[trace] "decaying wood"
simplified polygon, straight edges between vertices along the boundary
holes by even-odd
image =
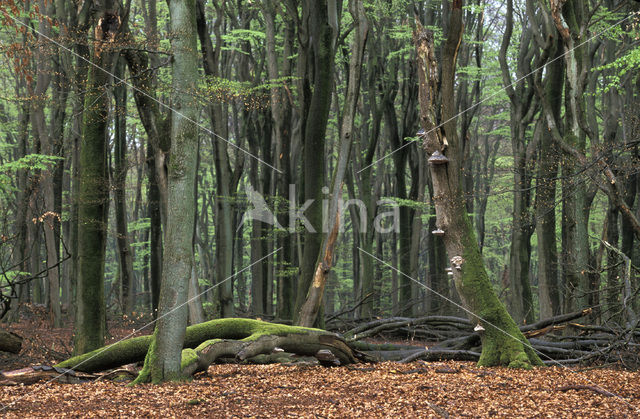
[[[30,385],[42,381],[55,380],[64,383],[79,383],[96,379],[98,376],[90,374],[79,373],[69,369],[63,368],[59,368],[48,366],[34,366],[0,373],[0,385]]]
[[[335,221],[331,232],[324,242],[323,245],[324,252],[321,260],[317,265],[312,284],[308,292],[307,298],[300,310],[298,325],[308,327],[313,326],[321,306],[325,286],[328,275],[332,267],[333,261],[333,255],[340,225],[340,213],[338,207],[335,216]],[[340,190],[343,188],[341,184]]]
[[[16,354],[20,352],[22,345],[22,337],[12,332],[0,330],[0,351],[8,352]]]
[[[472,324],[465,319],[446,316],[429,316],[416,319],[397,317],[386,319],[380,319],[357,326],[345,333],[350,344],[378,360],[409,362],[416,359],[431,360],[445,359],[460,360],[477,360],[477,352],[481,343],[481,334],[473,331]],[[630,367],[640,366],[640,331],[629,328],[625,330],[617,330],[604,326],[582,325],[571,321],[588,316],[593,310],[590,308],[557,316],[528,325],[520,326],[520,329],[527,338],[529,344],[549,365],[603,362],[621,362]],[[372,337],[381,337],[389,339],[417,339],[437,342],[427,350],[415,346],[369,344],[358,340]],[[575,330],[577,335],[568,337],[566,330]]]
[[[448,360],[471,361],[476,361],[480,358],[480,353],[472,351],[439,349],[426,349],[415,353],[399,361],[405,363],[414,361],[418,359],[428,361]]]

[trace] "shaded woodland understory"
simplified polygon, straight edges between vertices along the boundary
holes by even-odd
[[[432,374],[431,362],[453,361],[441,373],[503,376],[504,370],[475,369],[470,364],[528,369],[550,364],[558,368],[535,371],[549,380],[574,370],[581,384],[538,384],[537,391],[590,392],[612,401],[589,400],[595,412],[632,412],[638,397],[609,377],[627,379],[635,374],[601,368],[640,368],[640,4],[634,0],[345,0],[227,1],[7,0],[0,3],[0,100],[0,350],[16,354],[35,349],[34,332],[25,325],[43,319],[52,336],[65,335],[44,359],[7,359],[0,381],[5,386],[46,383],[54,395],[62,382],[126,380],[136,384],[216,376],[217,363],[281,363],[299,367],[296,371],[264,366],[266,371],[305,375],[306,368],[338,366],[388,379],[393,375]],[[461,414],[473,403],[463,405],[420,404],[431,415]],[[16,391],[1,389],[14,404],[0,407],[17,415],[27,412]],[[115,322],[130,322],[131,330],[110,341]],[[525,383],[526,372],[513,372],[514,380]],[[203,400],[187,401],[196,411]]]

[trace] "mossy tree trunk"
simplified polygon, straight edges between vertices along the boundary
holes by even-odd
[[[171,157],[168,168],[167,225],[158,315],[158,320],[145,362],[145,368],[153,382],[181,379],[181,354],[187,322],[188,308],[186,304],[193,259],[192,254],[192,241],[194,221],[194,207],[195,203],[194,188],[198,138],[197,127],[194,122],[198,117],[197,104],[193,95],[197,86],[198,70],[195,12],[195,0],[174,0],[169,2],[171,32],[174,36],[171,40],[174,58],[172,69],[172,87],[171,102],[173,107],[171,133]]]
[[[304,26],[301,30],[308,34],[307,57],[301,56],[300,60],[308,60],[311,64],[306,68],[307,72],[303,81],[308,87],[313,86],[313,90],[310,94],[308,112],[304,118],[305,125],[303,139],[303,165],[304,201],[312,200],[311,204],[305,212],[306,217],[313,229],[307,228],[304,233],[304,245],[301,263],[301,273],[298,285],[296,303],[294,314],[298,322],[300,310],[305,301],[314,276],[323,240],[322,227],[322,189],[325,184],[325,136],[331,102],[332,98],[335,48],[336,39],[339,34],[339,10],[336,5],[336,0],[307,0],[302,3]]]
[[[114,54],[110,49],[120,25],[118,16],[106,10],[112,10],[113,2],[106,1],[101,9],[101,14],[95,29],[95,37],[92,60],[93,65],[89,66],[82,131],[83,135],[80,147],[78,211],[78,269],[74,353],[84,353],[102,346],[104,342],[106,311],[104,293],[104,277],[109,197],[109,179],[107,169],[107,136],[109,105],[109,99],[105,91],[109,85],[109,76],[103,69],[110,69]]]
[[[466,308],[485,329],[482,339],[483,347],[479,363],[484,366],[499,365],[529,368],[533,365],[542,365],[541,360],[530,348],[522,334],[502,303],[495,294],[485,269],[474,232],[466,210],[466,204],[461,183],[461,162],[462,152],[456,129],[454,99],[454,84],[457,53],[462,39],[462,0],[454,0],[451,7],[448,37],[442,49],[441,118],[445,123],[442,128],[437,127],[435,100],[437,93],[438,77],[432,33],[419,27],[413,38],[417,49],[420,86],[421,124],[425,131],[424,148],[432,156],[437,152],[446,154],[449,163],[431,164],[430,168],[433,184],[433,200],[436,211],[437,227],[445,231],[443,238],[453,272],[454,282]]]

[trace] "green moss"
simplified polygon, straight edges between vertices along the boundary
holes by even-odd
[[[543,364],[539,357],[530,349],[527,341],[509,314],[504,305],[495,294],[485,269],[482,257],[477,246],[477,242],[471,226],[467,224],[466,229],[469,233],[463,236],[463,244],[464,252],[462,256],[464,260],[460,288],[470,310],[487,322],[482,324],[485,329],[481,356],[478,362],[478,366],[493,366],[502,365],[514,368],[522,368],[529,369],[533,366],[542,366]],[[469,223],[468,216],[463,218]]]
[[[252,319],[232,318],[217,319],[191,326],[187,330],[185,338],[185,347],[195,347],[206,340],[214,338],[221,339],[254,340],[263,335],[276,335],[281,336],[289,334],[299,334],[311,332],[327,333],[320,329],[315,329],[271,323]]]
[[[198,353],[200,352],[208,346],[222,341],[222,339],[210,339],[203,342],[195,348],[195,352]]]
[[[151,370],[150,366],[152,361],[156,358],[155,350],[156,346],[155,335],[155,331],[145,357],[143,367],[140,371],[138,377],[129,385],[131,386],[143,383],[149,383],[152,379],[151,374]]]
[[[198,361],[199,356],[196,350],[189,348],[185,349],[183,349],[181,355],[181,370],[183,370],[188,366]]]
[[[230,339],[248,341],[254,341],[263,336],[268,335],[283,336],[293,334],[316,333],[328,333],[324,330],[279,324],[250,319],[234,318],[213,320],[188,327],[186,333],[184,347],[195,349],[195,354],[208,345],[223,339]],[[148,382],[161,382],[160,378],[151,376],[150,366],[155,360],[155,339],[153,335],[133,338],[112,344],[85,354],[68,359],[56,365],[58,367],[70,368],[85,372],[94,372],[116,367],[144,359],[144,365],[138,376],[132,384],[136,384]]]
[[[124,364],[123,360],[131,362],[142,359],[145,355],[149,346],[151,340],[151,336],[141,336],[118,342],[92,351],[87,353],[70,358],[56,365],[56,367],[67,368],[85,372],[93,372],[116,367]]]

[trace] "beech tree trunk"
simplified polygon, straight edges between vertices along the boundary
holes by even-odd
[[[80,149],[79,193],[78,198],[78,269],[74,353],[83,353],[102,346],[104,342],[106,311],[104,293],[104,276],[109,198],[109,181],[107,167],[107,133],[109,102],[108,96],[105,91],[109,85],[109,76],[103,69],[110,69],[113,61],[113,52],[109,50],[119,27],[110,25],[111,31],[104,32],[100,21],[96,27],[92,61],[96,65],[89,67],[85,100],[82,143]],[[105,10],[112,10],[109,4],[104,4],[101,10],[101,19],[116,19],[115,15],[109,14]]]
[[[325,185],[325,136],[332,96],[334,67],[335,44],[339,31],[339,12],[336,0],[305,0],[302,6],[305,24],[303,30],[308,31],[309,38],[306,52],[309,56],[312,68],[307,68],[306,78],[303,82],[307,88],[313,87],[313,92],[306,92],[303,100],[309,100],[308,113],[304,116],[303,161],[304,201],[312,200],[311,206],[304,212],[313,230],[307,228],[304,233],[304,245],[301,263],[301,273],[298,285],[295,311],[296,317],[305,301],[315,273],[323,239],[322,228],[322,189]],[[302,114],[308,110],[303,108]]]
[[[479,365],[506,365],[513,367],[530,368],[534,365],[542,365],[542,361],[529,347],[524,337],[502,303],[495,294],[485,269],[474,232],[466,210],[466,204],[460,179],[462,150],[458,139],[454,114],[454,85],[457,54],[462,37],[462,0],[454,0],[451,11],[448,36],[442,50],[442,97],[441,119],[446,122],[442,128],[437,128],[435,101],[437,93],[437,67],[433,42],[433,33],[420,27],[414,34],[414,42],[417,50],[418,72],[420,83],[421,124],[426,133],[424,140],[424,148],[430,156],[431,172],[434,191],[433,199],[436,210],[437,227],[444,231],[444,240],[453,273],[454,282],[466,308],[472,313],[471,318],[483,326],[482,349]],[[449,160],[445,163],[432,161],[442,152]]]
[[[128,170],[127,155],[126,105],[127,99],[127,89],[125,85],[120,84],[114,88],[114,96],[116,104],[114,158],[114,171],[113,175],[115,212],[117,236],[117,246],[119,254],[122,310],[124,314],[131,314],[135,304],[134,296],[135,278],[133,268],[133,255],[128,230],[126,203],[125,195],[126,191],[126,178]],[[125,61],[120,59],[117,65],[116,73],[119,78],[124,78],[125,68]]]
[[[198,128],[194,123],[198,117],[198,105],[192,93],[197,89],[198,65],[195,13],[195,0],[174,0],[169,2],[171,32],[176,35],[171,42],[175,60],[172,67],[172,104],[175,109],[172,113],[171,140],[171,158],[168,170],[167,225],[163,266],[163,277],[161,285],[157,324],[145,362],[145,371],[149,379],[155,383],[170,380],[177,380],[181,378],[180,358],[186,330],[188,310],[186,303],[190,277],[192,272],[192,240],[194,228],[194,211],[195,201],[194,188],[198,143]]]
[[[538,293],[541,318],[548,318],[560,313],[560,285],[558,277],[558,263],[556,229],[556,179],[558,171],[558,150],[550,133],[544,131],[539,146],[539,158],[536,200],[536,231],[538,242]],[[547,66],[547,77],[545,81],[545,90],[547,96],[557,95],[562,89],[564,82],[564,66],[563,61],[559,59],[562,49],[561,41],[555,41],[555,48],[554,61]],[[543,102],[543,106],[551,106],[550,112],[559,120],[561,111],[561,100],[555,100],[550,103]],[[540,115],[541,120],[544,120],[544,115]]]

